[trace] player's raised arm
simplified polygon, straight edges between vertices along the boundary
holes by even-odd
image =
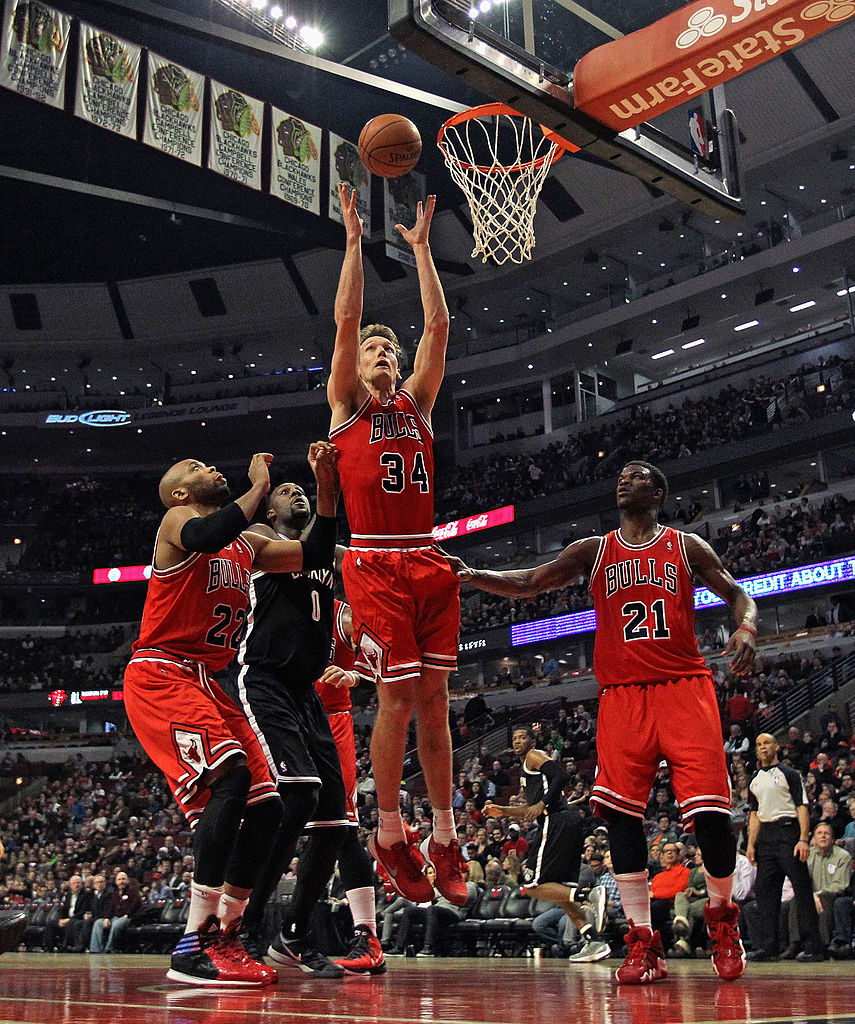
[[[737,627],[731,635],[723,653],[734,655],[729,666],[734,675],[746,676],[753,666],[755,655],[755,644],[758,616],[756,602],[736,582],[722,564],[718,556],[706,541],[692,534],[685,534],[686,550],[692,570],[713,593],[725,600]]]
[[[580,577],[589,575],[593,567],[599,545],[600,539],[593,537],[571,543],[554,560],[533,568],[503,571],[477,570],[468,567],[461,560],[446,555],[459,579],[477,589],[512,598],[525,598],[570,585]]]
[[[357,210],[357,196],[356,189],[349,193],[346,183],[339,183],[338,190],[346,234],[346,247],[335,302],[336,337],[327,389],[328,401],[332,411],[332,428],[348,418],[356,406],[360,387],[357,371],[357,357],[363,305],[364,279],[361,244],[363,226]]]
[[[424,318],[424,329],[416,351],[412,375],[404,385],[413,395],[423,413],[429,417],[444,378],[450,319],[443,290],[434,264],[429,243],[429,234],[436,201],[435,195],[430,195],[424,203],[418,203],[416,224],[409,230],[399,223],[396,228],[412,248],[415,256]]]

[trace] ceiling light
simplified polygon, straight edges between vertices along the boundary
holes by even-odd
[[[706,339],[701,338],[682,345],[681,348],[685,350],[693,348],[704,344]]]
[[[847,289],[846,288],[837,291],[836,293],[838,297],[842,297],[846,295],[848,290],[849,293],[855,293],[855,284]]]
[[[306,25],[301,27],[299,31],[300,36],[306,44],[312,48],[317,48],[323,44],[324,38],[323,34],[317,29],[311,26]]]
[[[269,15],[272,20],[278,20],[283,17],[284,12],[280,5],[275,5],[270,8]]]
[[[734,327],[734,331],[738,332],[752,327],[758,325],[759,321],[755,319],[736,326]]]
[[[807,309],[816,305],[816,303],[813,299],[796,305],[790,308],[790,313],[801,311]]]
[[[468,15],[470,19],[474,19],[478,17],[479,12],[477,8],[473,6],[469,8]]]
[[[289,15],[284,21],[285,27],[291,30],[295,29],[297,26],[297,19],[293,15]]]
[[[801,268],[798,266],[793,266],[792,268],[792,272],[795,273],[799,273]]]
[[[669,355],[674,354],[674,350],[670,348],[654,354],[650,357],[654,360],[660,359]]]

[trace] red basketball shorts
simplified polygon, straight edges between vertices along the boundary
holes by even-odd
[[[135,734],[148,755],[164,774],[177,803],[193,829],[209,798],[208,787],[200,788],[199,781],[205,771],[217,767],[230,757],[244,755],[252,777],[248,803],[256,803],[276,795],[277,791],[258,740],[241,710],[207,674],[203,666],[177,662],[153,653],[129,662],[124,675],[124,699],[128,717]]]
[[[355,668],[363,674],[385,682],[417,679],[423,667],[449,672],[456,668],[460,622],[459,582],[445,559],[432,549],[413,551],[370,551],[347,549],[343,564],[343,582],[352,611],[354,643],[357,648]]]
[[[731,814],[731,791],[724,753],[719,711],[711,678],[705,676],[678,679],[670,682],[603,687],[600,692],[597,731],[598,765],[590,803],[599,816],[608,819],[610,809],[643,818],[660,762],[664,759],[668,764],[672,789],[679,804],[684,824],[689,824],[696,813],[710,811]]]
[[[356,807],[356,754],[352,714],[348,711],[329,713],[329,723],[339,756],[347,803],[347,817],[350,824],[359,825]]]

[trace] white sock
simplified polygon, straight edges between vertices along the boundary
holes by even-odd
[[[373,935],[377,934],[376,924],[375,895],[373,885],[346,890],[346,896],[353,920],[354,927],[363,927],[368,929]]]
[[[624,914],[627,920],[631,920],[636,927],[644,927],[651,928],[650,899],[648,885],[648,873],[646,869],[644,871],[615,875],[621,899]]]
[[[383,847],[388,849],[398,842],[406,842],[406,834],[399,810],[397,808],[393,810],[379,810],[378,821],[377,841]]]
[[[249,901],[249,897],[243,898],[239,898],[223,892],[218,909],[218,916],[220,920],[221,926],[224,929],[235,920],[242,916]]]
[[[723,878],[717,878],[706,873],[706,880],[709,898],[710,906],[715,907],[730,905],[732,898],[733,874]]]
[[[211,915],[219,917],[219,906],[223,891],[222,886],[217,887],[203,886],[193,880],[191,887],[190,906],[185,930],[185,934],[198,931],[207,918]]]
[[[449,845],[457,835],[455,826],[453,809],[440,809],[434,808],[433,829],[433,837],[436,843],[445,846]]]

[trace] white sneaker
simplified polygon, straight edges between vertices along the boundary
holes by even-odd
[[[590,891],[587,901],[594,914],[593,929],[599,935],[602,931],[606,916],[607,892],[604,886],[600,885],[595,885]]]
[[[592,940],[588,941],[578,953],[572,955],[568,958],[568,962],[583,963],[597,962],[611,956],[611,949],[608,943],[598,940]]]

